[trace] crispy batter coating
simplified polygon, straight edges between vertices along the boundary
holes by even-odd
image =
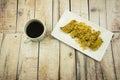
[[[102,45],[103,41],[101,37],[99,35],[102,33],[100,31],[96,31],[91,28],[91,26],[87,25],[83,22],[78,23],[76,20],[73,20],[71,21],[66,25],[62,27],[60,27],[61,30],[66,33],[70,33],[70,35],[71,37],[76,39],[76,40],[80,45],[83,49],[84,51],[88,46],[91,50],[95,50],[93,51],[98,50],[98,48]]]
[[[74,26],[78,23],[77,22],[76,20],[72,20],[72,21],[63,27],[61,27],[61,30],[67,33],[69,33],[73,30]]]

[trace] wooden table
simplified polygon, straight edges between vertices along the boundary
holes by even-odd
[[[120,80],[120,4],[119,6],[120,0],[0,0],[0,55],[0,80]],[[98,62],[92,59],[78,51],[59,41],[52,37],[50,34],[56,24],[61,16],[63,14],[64,10],[69,10],[105,28],[113,32],[115,34],[114,35],[109,45],[101,62]],[[27,21],[34,18],[39,19],[44,21],[47,28],[47,34],[44,39],[43,41],[34,43],[33,42],[25,43],[26,37],[24,34],[24,26]]]

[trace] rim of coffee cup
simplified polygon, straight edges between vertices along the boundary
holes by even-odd
[[[27,36],[29,38],[34,41],[42,40],[46,33],[46,27],[43,22],[42,20],[35,19],[31,19],[30,21],[29,19],[25,25],[24,29],[25,33]],[[35,38],[33,38],[29,36],[28,36],[26,32],[28,32],[26,30],[28,25],[32,22],[35,21],[39,22],[43,25],[44,29],[43,33],[39,36]]]

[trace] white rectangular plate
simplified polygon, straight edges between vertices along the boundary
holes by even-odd
[[[56,25],[51,34],[51,35],[61,41],[74,48],[86,55],[98,61],[101,61],[102,58],[107,48],[107,47],[109,44],[112,37],[113,33],[109,31],[104,28],[97,25],[85,19],[84,19],[77,15],[71,12],[67,11],[65,11],[63,15],[61,17],[59,21]],[[93,51],[88,48],[85,50],[83,50],[80,46],[75,40],[76,39],[70,38],[72,37],[68,34],[67,34],[60,30],[60,26],[61,27],[65,25],[71,21],[72,20],[77,20],[79,22],[85,22],[86,24],[91,26],[92,28],[93,29],[101,31],[101,35],[100,35],[102,38],[104,42],[103,43],[99,49],[95,51]]]

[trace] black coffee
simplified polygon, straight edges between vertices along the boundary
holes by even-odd
[[[44,29],[44,28],[43,24],[37,21],[32,21],[34,22],[31,22],[28,26],[26,30],[27,35],[32,38],[34,38],[38,37],[43,33]]]

